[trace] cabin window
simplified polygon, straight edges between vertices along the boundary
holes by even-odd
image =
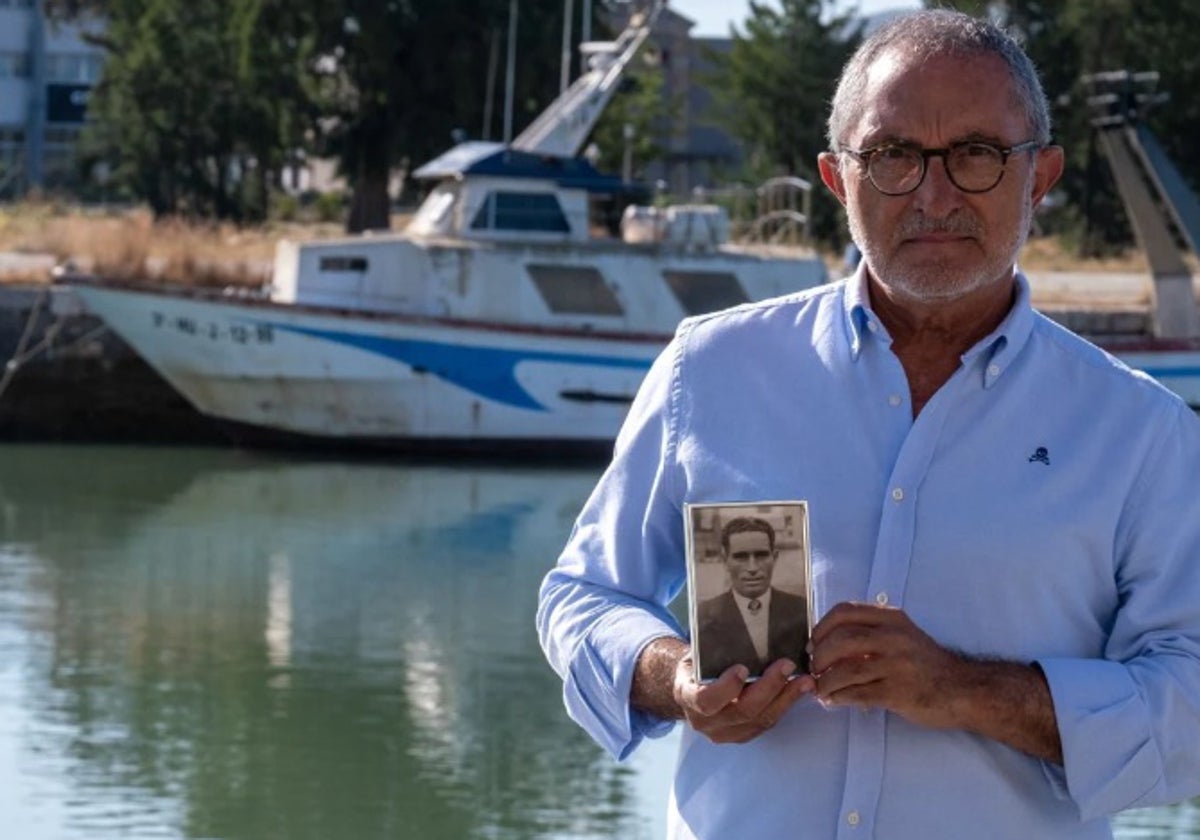
[[[725,272],[683,271],[670,270],[662,272],[670,289],[684,310],[689,315],[698,315],[726,308],[747,302],[749,298],[734,274]]]
[[[497,191],[489,194],[473,220],[472,228],[476,230],[536,231],[541,232],[566,233],[570,230],[569,225],[556,196],[550,193],[524,193]]]
[[[557,314],[620,316],[624,314],[624,310],[612,289],[598,270],[588,267],[545,265],[528,265],[527,270],[537,290],[550,310]]]
[[[368,261],[366,257],[356,256],[337,255],[320,257],[319,270],[323,272],[349,272],[366,273],[368,269]]]

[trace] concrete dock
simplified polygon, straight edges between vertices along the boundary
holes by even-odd
[[[71,290],[47,285],[25,286],[0,285],[0,440],[195,443],[223,442],[224,438],[216,424],[196,412],[123,342],[94,317],[83,312]]]

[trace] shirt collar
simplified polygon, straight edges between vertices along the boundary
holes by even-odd
[[[1027,342],[1033,328],[1034,312],[1031,303],[1031,292],[1027,278],[1017,269],[1014,276],[1016,293],[1013,304],[1005,318],[990,334],[979,341],[961,357],[964,367],[978,362],[983,370],[983,388],[990,388],[996,383],[1016,358]]]
[[[748,606],[750,599],[742,595],[731,588],[730,590],[740,611],[745,615],[750,615]],[[769,586],[765,593],[757,598],[761,605],[758,615],[765,615],[769,608],[772,589]]]
[[[888,344],[891,338],[870,308],[865,261],[861,261],[854,273],[844,281],[845,323],[852,359],[857,361],[861,352],[863,343],[870,333],[875,333]]]
[[[982,357],[985,361],[984,386],[989,387],[995,383],[1026,343],[1033,328],[1034,314],[1031,304],[1029,282],[1018,269],[1014,276],[1016,291],[1014,302],[1005,318],[994,331],[962,355],[964,365]],[[878,316],[871,310],[865,260],[845,282],[844,295],[845,324],[852,360],[858,360],[865,342],[873,337],[890,345],[891,338]]]

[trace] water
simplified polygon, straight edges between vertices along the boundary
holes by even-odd
[[[558,679],[545,667],[532,629],[537,583],[556,554],[598,471],[287,460],[230,451],[0,445],[0,835],[17,840],[108,840],[115,837],[230,840],[540,838],[660,838],[675,739],[653,743],[625,766],[613,763],[564,716]],[[1121,838],[1200,837],[1200,811],[1187,805],[1126,815]]]

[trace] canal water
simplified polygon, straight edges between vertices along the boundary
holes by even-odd
[[[660,838],[676,739],[650,743],[629,764],[615,765],[564,716],[559,681],[543,662],[533,630],[536,589],[598,474],[597,468],[564,470],[290,459],[229,450],[0,445],[0,836],[17,840],[109,840],[113,838],[203,838],[207,840],[607,838]],[[1120,838],[1200,837],[1200,813],[1190,805],[1125,815]]]

